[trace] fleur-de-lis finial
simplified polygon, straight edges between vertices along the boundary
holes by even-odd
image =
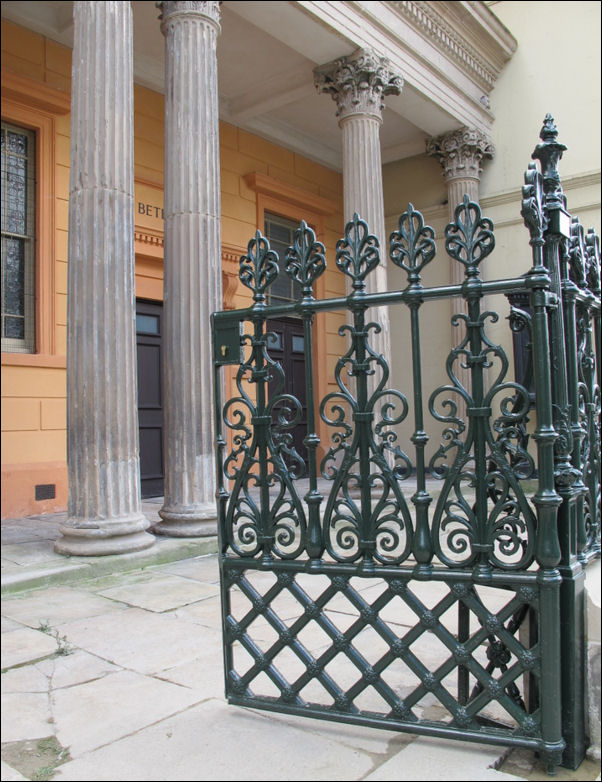
[[[413,205],[409,203],[407,211],[402,214],[399,219],[399,229],[391,234],[390,241],[390,257],[393,262],[405,270],[408,274],[409,285],[418,285],[420,281],[420,274],[423,268],[434,258],[436,251],[433,229],[429,226],[425,226],[422,214],[414,209]]]
[[[317,241],[314,231],[303,220],[299,228],[294,232],[293,245],[288,248],[286,256],[286,270],[290,277],[300,283],[302,287],[302,294],[304,298],[313,298],[312,286],[315,281],[326,269],[325,249],[323,244]]]
[[[247,254],[241,257],[239,263],[239,277],[242,283],[253,292],[253,299],[256,304],[262,304],[265,300],[265,291],[278,275],[279,270],[277,253],[271,249],[268,240],[257,230],[254,238],[249,240]]]
[[[352,220],[345,226],[345,238],[338,241],[336,247],[336,263],[339,268],[352,279],[352,288],[358,293],[362,293],[365,288],[365,277],[380,263],[379,244],[377,237],[369,233],[368,225],[355,213]]]
[[[446,249],[449,255],[463,264],[466,269],[466,277],[471,278],[479,277],[478,264],[493,251],[495,244],[492,220],[482,217],[481,209],[477,203],[470,200],[468,195],[465,195],[462,203],[457,206],[454,213],[454,222],[449,224],[445,229],[446,241]]]

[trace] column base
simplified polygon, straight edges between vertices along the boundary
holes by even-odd
[[[54,542],[54,550],[60,554],[75,556],[101,556],[134,552],[146,549],[155,544],[155,537],[146,531],[151,524],[141,513],[110,519],[96,519],[92,520],[70,519],[58,528],[63,537]]]
[[[177,537],[203,537],[217,535],[217,509],[213,503],[205,503],[197,505],[185,506],[174,504],[165,506],[159,511],[162,521],[152,526],[152,531],[156,534]]]

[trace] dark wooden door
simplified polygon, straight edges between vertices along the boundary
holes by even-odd
[[[303,441],[307,433],[307,404],[305,386],[305,351],[303,325],[301,321],[295,319],[267,320],[266,331],[272,333],[268,340],[268,352],[271,358],[281,363],[285,376],[285,382],[284,393],[291,394],[298,399],[301,405],[301,416],[299,422],[292,431],[294,447],[303,460],[307,463],[307,451]],[[271,382],[268,393],[273,395],[275,383]]]
[[[162,496],[164,490],[162,422],[161,338],[162,332],[162,303],[137,300],[136,309],[137,364],[138,376],[138,401],[141,489],[142,497]]]

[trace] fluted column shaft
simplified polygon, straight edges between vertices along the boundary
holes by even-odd
[[[165,91],[165,196],[164,313],[163,364],[164,404],[165,501],[160,513],[162,521],[153,528],[158,533],[179,536],[196,536],[216,533],[216,517],[210,314],[221,307],[221,259],[218,102],[216,44],[219,31],[219,4],[215,2],[163,2],[161,6],[166,58]]]
[[[382,122],[379,118],[366,114],[350,114],[341,120],[343,159],[344,213],[345,222],[351,221],[356,211],[367,223],[371,232],[378,237],[381,245],[381,262],[367,280],[369,292],[387,291],[387,243],[385,233],[385,226],[381,152],[379,133]],[[380,352],[386,348],[385,357],[390,356],[390,338],[388,308],[381,308],[378,312],[378,318],[383,330],[379,336],[381,347]]]
[[[479,187],[483,160],[492,158],[495,150],[489,139],[479,131],[465,127],[427,140],[426,153],[438,159],[443,169],[443,176],[447,185],[450,222],[454,220],[455,208],[463,202],[464,195],[468,194],[471,200],[479,203]],[[456,262],[450,268],[450,281],[454,284],[464,282],[464,266]]]
[[[134,286],[133,79],[132,56],[132,16],[130,2],[75,2],[71,130],[71,163],[69,213],[67,355],[67,429],[69,496],[68,521],[59,528],[63,536],[54,546],[59,553],[83,555],[112,554],[142,549],[154,544],[154,538],[145,531],[150,524],[141,512],[137,404]]]
[[[447,185],[449,216],[450,222],[454,221],[456,207],[463,202],[464,195],[468,195],[471,201],[479,203],[479,188],[483,159],[491,159],[494,154],[494,147],[486,136],[480,132],[465,127],[427,140],[427,154],[438,158],[443,170],[443,175]],[[460,263],[450,258],[450,283],[454,285],[463,284],[465,277],[465,267]],[[462,367],[458,362],[455,371],[464,388],[470,389],[470,370]],[[451,346],[456,347],[462,340],[464,335],[462,322],[457,326],[451,326]],[[451,316],[459,312],[467,314],[468,310],[464,300],[456,299],[451,302]],[[487,385],[486,370],[484,380]]]
[[[377,269],[367,276],[367,292],[382,292],[388,289],[387,269],[388,245],[385,229],[381,150],[379,137],[385,95],[400,93],[403,81],[400,75],[392,71],[387,60],[368,50],[358,50],[353,55],[339,59],[315,69],[314,74],[317,89],[321,92],[329,92],[337,104],[337,114],[342,132],[344,207],[345,222],[351,221],[355,212],[367,223],[370,231],[380,240],[381,260]],[[370,316],[381,325],[381,332],[371,336],[371,344],[376,351],[382,354],[390,366],[391,358],[391,344],[389,315],[387,307],[381,307]],[[379,378],[373,377],[372,382],[378,382]]]

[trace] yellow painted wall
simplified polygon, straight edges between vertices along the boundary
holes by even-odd
[[[65,416],[66,377],[65,366],[66,339],[67,247],[70,146],[68,113],[54,117],[54,269],[54,354],[41,366],[37,356],[16,359],[3,355],[2,380],[2,518],[65,509],[67,497]],[[334,266],[334,246],[342,231],[342,176],[279,146],[227,124],[220,123],[223,245],[244,252],[257,227],[263,228],[257,206],[259,195],[245,183],[244,176],[258,171],[308,194],[334,202],[334,213],[322,217],[322,239],[327,248],[331,266],[323,286],[328,295],[341,295],[345,289],[343,277]],[[136,296],[143,298],[162,300],[162,220],[154,209],[162,207],[164,99],[161,95],[136,84],[135,89],[134,154],[135,158]],[[71,51],[32,32],[2,20],[2,64],[5,69],[66,92],[70,89]],[[326,315],[327,349],[320,354],[322,378],[328,370],[328,389],[332,389],[335,354],[343,344],[335,332],[342,318]],[[35,484],[56,483],[56,500],[34,501]],[[239,285],[233,304],[246,307],[250,300],[246,291]],[[283,202],[282,214],[304,216],[303,209]],[[146,204],[148,213],[141,214],[138,204]]]
[[[44,227],[53,233],[48,239],[52,255],[49,261],[54,282],[53,300],[45,303],[45,311],[49,313],[50,321],[47,325],[51,333],[46,340],[47,349],[42,356],[2,355],[2,516],[46,512],[65,505],[67,499],[65,417],[65,374],[68,198],[69,158],[69,115],[40,111],[40,115],[54,124],[54,138],[50,139],[49,150],[55,161],[48,170],[54,172],[54,202],[50,210],[49,225]],[[2,67],[55,90],[68,91],[70,87],[71,54],[69,49],[22,28],[2,20]],[[55,483],[56,499],[35,502],[34,498],[35,484]],[[13,102],[3,102],[2,113],[3,119],[18,121],[22,116],[11,114],[15,109]],[[32,109],[24,95],[23,107]]]

